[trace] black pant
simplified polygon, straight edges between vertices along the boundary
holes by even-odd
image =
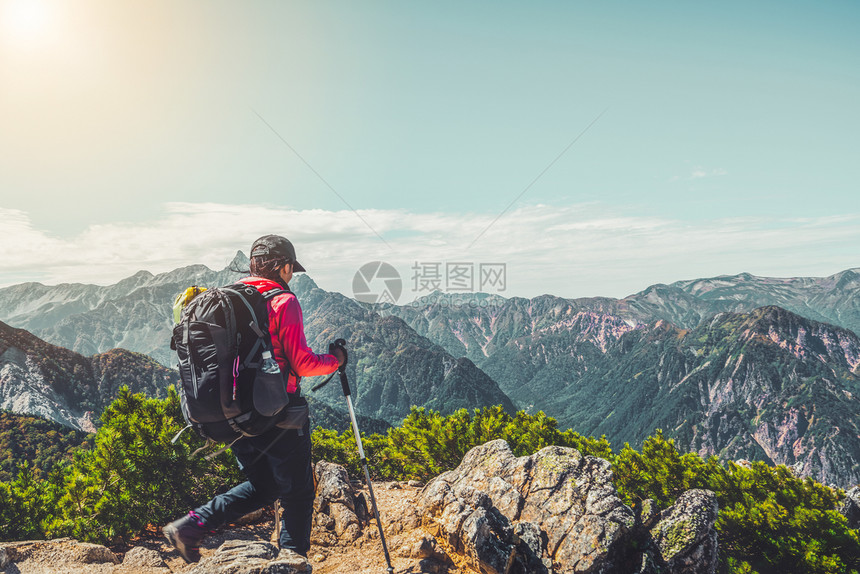
[[[301,436],[297,430],[286,430],[275,428],[259,436],[242,438],[231,447],[240,467],[248,479],[225,493],[217,496],[194,511],[208,528],[215,528],[274,502],[279,497],[283,512],[279,547],[293,550],[306,557],[310,547],[310,536],[314,495],[314,482],[311,464],[311,444],[309,423],[305,422]]]

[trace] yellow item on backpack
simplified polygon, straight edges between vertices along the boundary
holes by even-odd
[[[180,322],[182,312],[186,305],[195,297],[204,291],[206,291],[206,287],[198,287],[197,285],[190,287],[176,297],[173,307],[173,315],[176,325]]]

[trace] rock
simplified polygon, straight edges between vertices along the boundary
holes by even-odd
[[[319,528],[333,531],[335,527],[335,522],[333,518],[327,514],[317,513],[314,518],[315,526]]]
[[[443,549],[439,545],[436,539],[426,532],[419,529],[412,532],[402,538],[398,538],[392,539],[392,546],[398,547],[397,554],[407,558],[428,559],[451,564],[450,559]]]
[[[269,563],[270,572],[285,573],[283,574],[301,573],[310,574],[312,569],[307,559],[294,551],[287,549],[280,549],[276,559]]]
[[[447,561],[447,556],[444,551],[439,548],[437,541],[433,537],[423,533],[418,540],[414,543],[410,550],[410,556],[421,559],[432,559],[440,561]]]
[[[314,509],[316,514],[312,534],[312,543],[331,546],[339,540],[348,543],[355,541],[361,536],[368,514],[364,497],[355,493],[343,466],[321,461],[315,467],[317,487]]]
[[[367,501],[362,492],[354,492],[354,511],[359,521],[359,525],[366,525],[371,521],[372,517]]]
[[[390,514],[384,523],[384,527],[387,534],[396,535],[416,529],[421,525],[422,519],[418,508],[414,505],[404,505],[400,512],[391,516]]]
[[[5,547],[0,546],[0,569],[5,569],[9,562],[8,554]]]
[[[361,528],[356,514],[345,505],[338,503],[332,503],[329,508],[330,515],[333,519],[335,532],[339,539],[347,542],[351,542],[358,538],[361,534]]]
[[[4,543],[0,552],[0,563],[5,562],[5,569],[11,572],[51,572],[84,573],[92,571],[110,572],[119,561],[116,555],[107,548],[101,545],[80,542],[67,538],[50,540],[24,541]]]
[[[467,453],[459,467],[432,480],[421,493],[419,503],[426,527],[454,551],[464,555],[474,568],[488,572],[534,572],[546,567],[542,559],[549,559],[558,566],[556,573],[611,571],[625,550],[621,540],[636,524],[635,515],[618,497],[613,485],[610,462],[582,454],[572,448],[548,447],[529,457],[515,458],[505,440],[496,440],[474,448]],[[514,522],[523,524],[515,529]]]
[[[336,502],[346,505],[350,510],[354,511],[354,492],[349,480],[347,472],[342,466],[320,460],[314,468],[317,484],[314,508],[317,512],[324,509],[331,503]]]
[[[672,574],[712,574],[716,571],[717,561],[717,535],[714,525],[717,518],[718,506],[715,494],[708,490],[691,490],[682,494],[673,506],[661,512],[659,521],[650,531],[654,543],[667,567],[668,572]]]
[[[160,568],[167,567],[161,556],[156,550],[150,549],[143,547],[137,546],[128,551],[125,555],[122,564],[124,567],[137,568]]]
[[[96,544],[83,543],[72,541],[69,554],[70,561],[86,564],[110,563],[117,564],[121,562],[114,553],[104,546]]]
[[[312,546],[325,547],[330,547],[338,545],[338,539],[333,532],[329,532],[324,530],[313,529],[311,533],[311,542]]]
[[[234,540],[223,543],[213,555],[204,558],[186,573],[190,574],[308,574],[312,571],[306,559],[292,551],[284,550],[279,551],[277,547],[269,543],[260,541],[242,541]]]
[[[543,536],[541,530],[534,524],[530,522],[519,522],[514,525],[514,531],[515,539],[518,543],[518,554],[525,567],[527,572],[541,573],[547,571],[546,565],[542,562]],[[552,561],[547,559],[551,566]]]
[[[839,512],[845,516],[848,520],[848,524],[849,528],[856,529],[860,528],[860,486],[855,486],[847,491],[845,497],[839,507]]]
[[[421,573],[434,574],[448,573],[454,567],[454,563],[434,537],[419,528],[401,537],[396,537],[390,540],[392,548],[396,548],[395,554],[400,557],[416,559]]]

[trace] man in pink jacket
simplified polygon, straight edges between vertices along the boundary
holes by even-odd
[[[275,428],[257,437],[245,437],[233,444],[232,449],[247,480],[165,527],[164,534],[188,562],[196,562],[200,558],[199,543],[209,531],[279,499],[283,510],[279,546],[306,556],[310,546],[310,535],[314,495],[314,482],[311,464],[311,446],[309,422],[306,417],[302,428],[290,430]],[[346,360],[342,350],[336,348],[333,354],[315,354],[308,346],[304,332],[302,311],[295,295],[289,291],[288,285],[293,273],[306,271],[297,260],[293,246],[285,237],[268,235],[255,241],[251,249],[250,276],[240,280],[263,293],[281,288],[288,292],[275,296],[269,303],[269,329],[273,345],[273,353],[284,375],[291,406],[308,404],[300,394],[300,377],[330,374]]]

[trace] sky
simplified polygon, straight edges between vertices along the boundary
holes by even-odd
[[[143,269],[157,273],[200,262],[218,270],[261,235],[274,232],[293,240],[300,260],[321,287],[351,295],[355,273],[365,262],[388,261],[401,275],[406,298],[417,296],[428,269],[446,270],[469,266],[478,287],[481,266],[504,265],[505,281],[482,289],[508,296],[625,296],[657,283],[746,272],[764,276],[825,276],[860,265],[860,5],[855,1],[782,2],[487,2],[132,0],[0,0],[0,286],[28,281],[110,284]]]

